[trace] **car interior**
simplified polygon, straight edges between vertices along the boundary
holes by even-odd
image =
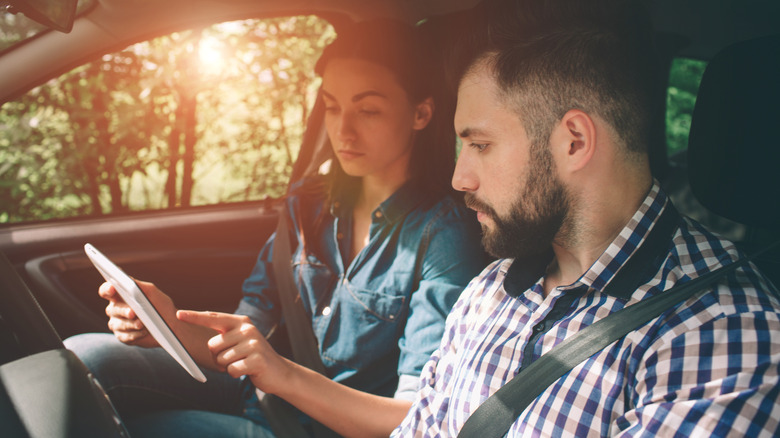
[[[77,333],[107,331],[104,301],[96,293],[103,280],[83,252],[84,243],[92,243],[134,277],[152,281],[170,294],[180,308],[231,312],[241,297],[241,284],[253,266],[259,250],[275,229],[279,196],[252,201],[17,222],[0,223],[0,430],[8,437],[128,436],[106,395],[78,359],[62,347],[62,339]],[[645,0],[654,23],[662,76],[667,78],[677,58],[695,59],[706,64],[686,134],[687,149],[672,153],[667,146],[667,114],[659,112],[651,159],[654,174],[680,211],[740,244],[751,255],[780,241],[780,180],[774,168],[780,159],[775,123],[780,117],[780,2],[772,0]],[[76,2],[17,0],[4,2],[7,24],[22,15],[42,25],[34,36],[0,50],[0,111],[33,89],[106,54],[155,37],[234,20],[312,15],[327,21],[337,33],[346,23],[380,17],[397,19],[423,27],[444,49],[469,23],[470,12],[480,0],[189,0],[126,1],[110,0]],[[290,182],[317,171],[330,154],[322,122],[324,108],[317,100],[308,113],[297,156],[290,172]],[[780,251],[776,245],[754,260],[775,284],[780,286]],[[664,109],[669,98],[667,82],[657,95]],[[15,206],[0,203],[0,219],[4,210]]]

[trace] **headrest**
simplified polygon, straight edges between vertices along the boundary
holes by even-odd
[[[780,229],[780,34],[735,44],[718,53],[707,66],[701,82],[693,114],[689,139],[688,162],[690,185],[694,195],[706,208],[719,215],[746,225],[772,229]]]

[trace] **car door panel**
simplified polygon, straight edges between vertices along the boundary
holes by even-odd
[[[259,251],[275,228],[277,211],[274,202],[256,202],[236,205],[64,221],[35,225],[8,227],[0,230],[0,246],[25,280],[62,337],[86,331],[106,330],[105,301],[96,294],[103,280],[83,252],[84,243],[92,243],[134,278],[154,283],[173,298],[179,308],[232,312],[240,299],[242,282],[252,269]]]

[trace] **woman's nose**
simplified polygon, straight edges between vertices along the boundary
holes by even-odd
[[[351,115],[347,112],[342,112],[339,118],[338,123],[338,128],[337,133],[339,141],[347,141],[354,140],[355,136],[354,122]]]

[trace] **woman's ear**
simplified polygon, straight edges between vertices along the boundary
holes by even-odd
[[[431,120],[435,109],[435,105],[432,97],[428,97],[421,102],[416,105],[415,110],[413,125],[413,130],[421,130],[425,128]]]

